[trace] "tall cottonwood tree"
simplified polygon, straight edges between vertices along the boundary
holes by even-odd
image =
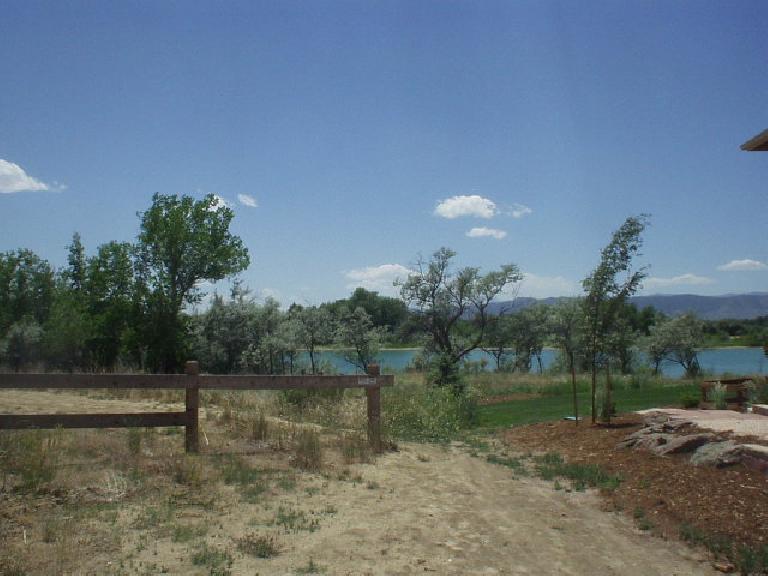
[[[612,401],[610,371],[611,335],[617,325],[618,315],[627,300],[640,286],[642,281],[647,275],[645,266],[636,270],[632,270],[632,259],[638,254],[642,244],[642,234],[648,224],[648,215],[643,214],[627,218],[620,228],[614,232],[611,241],[601,252],[601,260],[597,267],[582,283],[585,293],[584,306],[586,345],[589,358],[591,377],[591,399],[592,423],[596,422],[597,415],[596,396],[598,366],[602,360],[606,371],[606,381],[603,411],[603,417],[608,421],[613,410]]]
[[[249,265],[248,252],[239,237],[232,235],[229,228],[235,213],[211,194],[198,201],[191,197],[155,194],[150,208],[140,215],[141,229],[137,244],[137,262],[138,280],[143,288],[146,320],[143,325],[150,354],[149,361],[152,369],[172,372],[178,369],[182,361],[184,326],[181,316],[183,305],[199,302],[200,294],[196,287],[200,281],[216,281],[238,273]]]

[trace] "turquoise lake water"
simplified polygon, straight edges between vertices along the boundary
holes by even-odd
[[[701,368],[706,371],[715,374],[729,373],[734,374],[743,374],[768,373],[768,360],[759,346],[752,348],[718,348],[701,350],[698,355]],[[382,371],[387,373],[404,371],[419,351],[411,349],[404,350],[384,350],[378,355],[378,360],[382,367]],[[355,367],[345,361],[339,353],[332,351],[324,351],[319,353],[320,360],[331,364],[339,373],[352,374],[356,372]],[[683,369],[679,365],[670,363],[663,363],[662,370],[665,375],[671,377],[680,377],[683,373]],[[468,357],[473,361],[478,361],[484,358],[488,361],[488,370],[492,369],[495,364],[493,357],[481,351],[476,350]],[[542,361],[545,370],[553,363],[558,353],[554,350],[546,349],[543,353]],[[532,371],[537,371],[535,361],[532,366]],[[299,361],[308,361],[305,357]]]

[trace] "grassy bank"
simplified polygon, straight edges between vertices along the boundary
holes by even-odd
[[[410,373],[397,376],[395,388],[385,390],[384,409],[389,430],[395,438],[427,440],[446,440],[462,429],[473,428],[483,431],[529,423],[559,420],[573,414],[572,386],[567,376],[557,375],[480,373],[465,376],[469,397],[457,401],[450,389],[437,389],[425,386],[423,374]],[[658,378],[647,375],[616,376],[614,383],[614,403],[619,413],[664,406],[680,407],[683,396],[698,396],[698,387],[693,381]],[[590,397],[590,382],[587,375],[581,375],[577,380],[577,394],[580,416],[589,418],[591,406]]]
[[[563,417],[573,415],[573,403],[571,394],[543,394],[538,396],[513,400],[480,406],[478,410],[478,425],[482,428],[497,428],[530,423],[563,419]],[[689,383],[681,384],[657,384],[635,388],[627,387],[614,390],[615,405],[619,413],[670,405],[679,407],[681,397],[685,392],[696,393],[697,388]],[[577,394],[579,414],[588,420],[591,408],[590,392],[581,390]]]

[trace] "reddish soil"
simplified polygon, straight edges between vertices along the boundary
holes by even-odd
[[[606,508],[623,510],[630,515],[642,516],[650,522],[654,533],[663,537],[678,538],[682,525],[690,525],[709,535],[725,536],[739,545],[758,547],[768,545],[768,476],[740,465],[721,469],[705,466],[699,467],[689,464],[686,454],[661,457],[642,450],[617,450],[616,446],[623,438],[642,427],[642,417],[635,415],[615,419],[612,427],[594,427],[586,423],[563,422],[545,423],[517,427],[504,432],[504,440],[514,451],[559,452],[568,462],[595,463],[622,477],[623,481],[617,490],[603,492]]]

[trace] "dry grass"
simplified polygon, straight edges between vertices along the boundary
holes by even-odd
[[[301,502],[309,502],[338,475],[336,469],[351,463],[370,462],[373,458],[363,435],[352,431],[364,420],[364,398],[354,395],[317,399],[317,405],[290,406],[277,393],[205,393],[200,427],[203,431],[201,455],[185,455],[183,428],[141,429],[21,431],[0,431],[0,505],[4,511],[0,529],[0,574],[112,573],[119,574],[204,571],[211,574],[238,573],[236,566],[247,556],[267,563],[297,533],[322,529],[321,519],[331,512],[303,509]],[[179,401],[171,395],[136,391],[131,395],[119,391],[109,397]],[[237,524],[248,519],[249,531]],[[266,564],[261,573],[270,573]]]

